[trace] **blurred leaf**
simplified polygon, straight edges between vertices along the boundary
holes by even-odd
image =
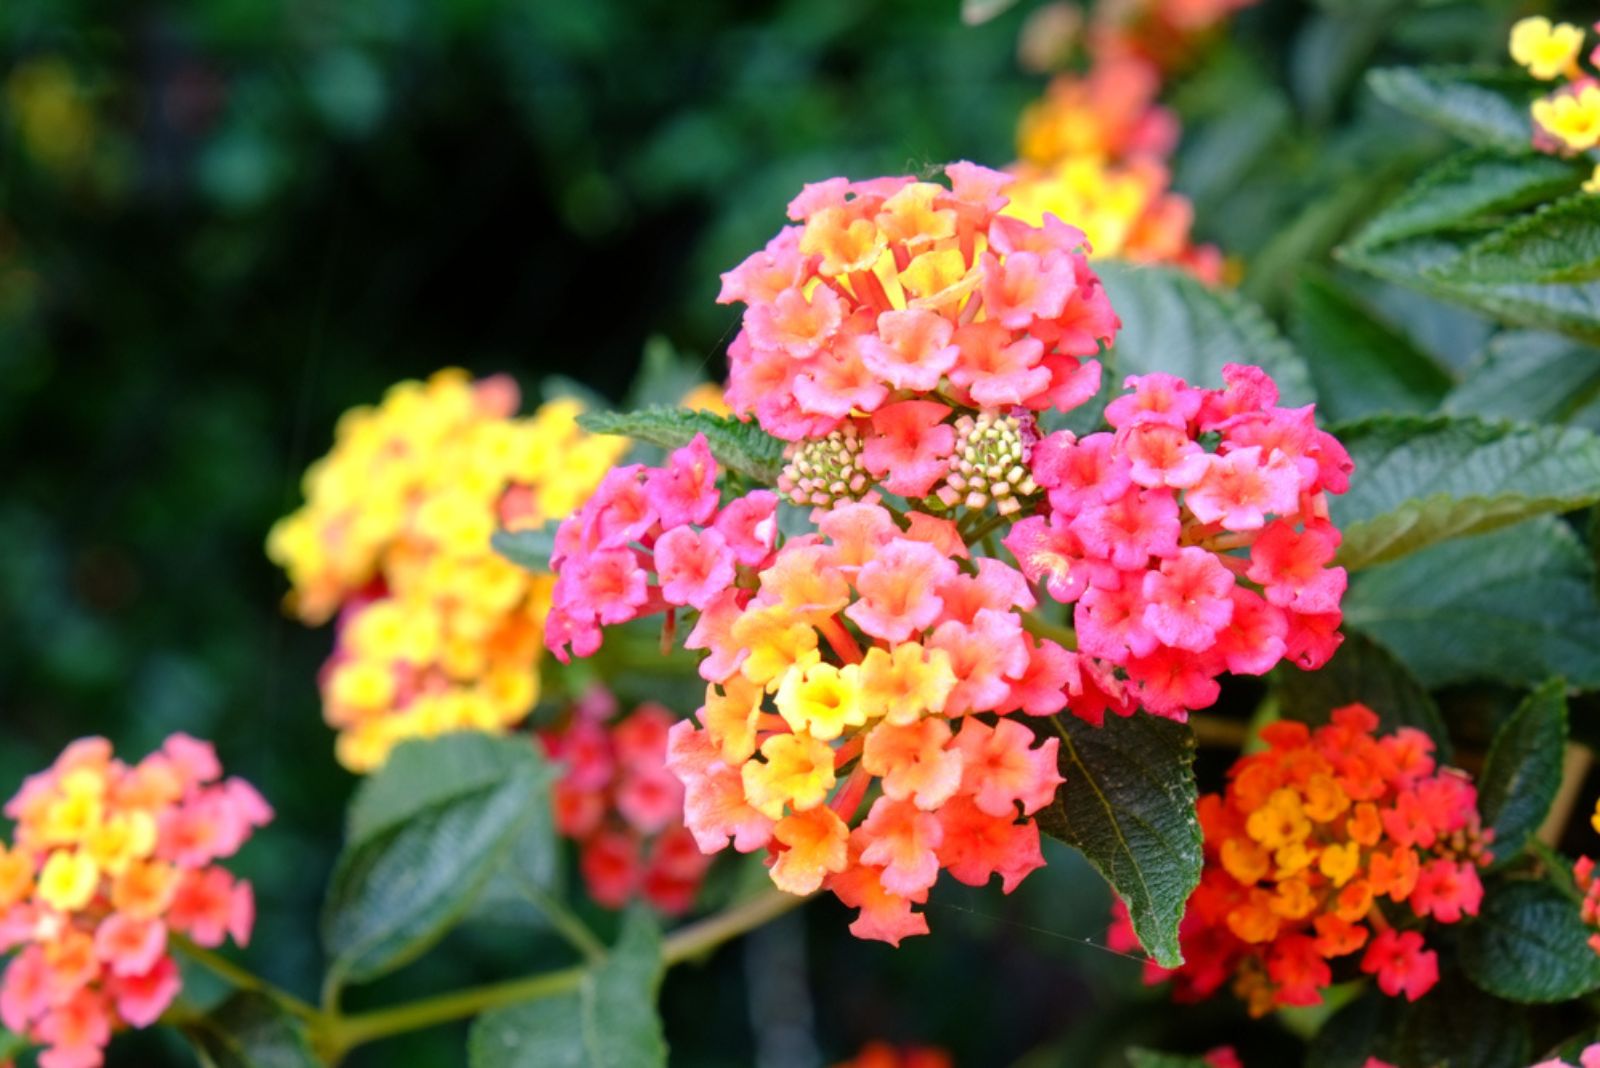
[[[1290,333],[1307,362],[1316,383],[1319,413],[1332,422],[1346,421],[1377,413],[1423,412],[1434,409],[1450,387],[1451,380],[1447,373],[1330,277],[1318,272],[1303,275],[1295,291]]]
[[[675,407],[681,404],[690,390],[707,380],[702,363],[693,361],[683,355],[664,337],[656,335],[646,341],[639,370],[624,401],[625,409],[636,410],[654,407]]]
[[[1481,989],[1511,1001],[1536,1004],[1571,1000],[1600,989],[1600,958],[1588,944],[1589,930],[1582,921],[1576,904],[1558,889],[1542,881],[1520,879],[1490,883],[1478,919],[1463,926],[1460,945],[1461,964],[1465,972]]]
[[[313,1054],[303,1026],[268,997],[254,992],[240,990],[208,1014],[184,1021],[183,1028],[204,1068],[315,1068],[322,1063]],[[0,1056],[10,1054],[0,1042]]]
[[[1282,715],[1317,727],[1329,722],[1332,710],[1354,703],[1365,704],[1379,716],[1382,732],[1389,733],[1401,727],[1419,728],[1434,739],[1441,760],[1449,759],[1450,739],[1437,705],[1411,672],[1390,653],[1360,633],[1347,633],[1342,644],[1323,669],[1307,672],[1281,665],[1273,674],[1274,689]]]
[[[1333,521],[1344,534],[1338,562],[1354,570],[1394,560],[1445,539],[1492,530],[1540,514],[1572,511],[1600,501],[1600,437],[1581,429],[1485,422],[1471,417],[1379,417],[1338,428],[1335,432],[1356,463],[1348,493],[1330,500]]]
[[[1558,335],[1535,331],[1517,330],[1504,332],[1491,339],[1477,364],[1443,402],[1442,409],[1448,413],[1527,421],[1587,424],[1595,402],[1600,396],[1600,352]]]
[[[1588,281],[1600,277],[1600,199],[1585,192],[1544,205],[1529,215],[1517,219],[1472,245],[1459,260],[1439,272],[1446,281],[1474,286],[1514,283],[1556,283]]]
[[[1127,1061],[1130,1068],[1208,1068],[1209,1062],[1202,1056],[1165,1053],[1135,1047],[1127,1050]]]
[[[1170,268],[1099,262],[1096,266],[1123,324],[1110,358],[1118,378],[1158,371],[1180,376],[1192,385],[1204,388],[1220,388],[1224,364],[1249,362],[1265,369],[1276,380],[1285,405],[1302,405],[1315,399],[1310,377],[1303,360],[1257,307],[1232,292],[1210,289],[1188,275]]]
[[[1183,962],[1177,929],[1191,891],[1198,884],[1202,862],[1201,833],[1195,810],[1197,794],[1192,768],[1195,749],[1193,733],[1186,725],[1146,714],[1125,717],[1109,716],[1099,729],[1071,715],[1054,716],[1033,725],[1041,737],[1059,737],[1059,768],[1065,780],[1052,804],[1037,814],[1039,830],[1081,850],[1128,906],[1137,936],[1153,959],[1169,968]]]
[[[1497,867],[1515,858],[1545,818],[1560,786],[1567,735],[1567,711],[1564,680],[1552,679],[1526,698],[1495,734],[1478,781],[1479,810],[1485,826],[1494,830],[1492,849]]]
[[[1397,1065],[1447,1065],[1451,1068],[1526,1068],[1531,1044],[1525,1014],[1520,1007],[1484,994],[1453,971],[1445,971],[1438,985],[1414,1003],[1393,1005],[1396,1027],[1372,1053]]]
[[[969,26],[977,26],[996,18],[1014,6],[1018,0],[961,0],[961,16],[963,23]]]
[[[418,957],[466,914],[512,849],[535,810],[548,804],[548,771],[529,743],[465,733],[425,742],[411,742],[397,750],[387,766],[365,784],[353,802],[349,819],[350,839],[334,871],[325,910],[324,936],[333,960],[329,971],[340,981],[365,981]]]
[[[1309,1045],[1304,1068],[1363,1068],[1376,1050],[1379,1029],[1387,1022],[1386,1017],[1392,1015],[1390,1002],[1373,986],[1338,1010],[1318,1032]]]
[[[1435,125],[1471,143],[1516,152],[1525,151],[1531,142],[1532,128],[1529,107],[1532,97],[1529,79],[1498,71],[1456,67],[1401,68],[1374,69],[1368,73],[1368,84],[1379,97],[1393,107]]]
[[[1549,516],[1489,534],[1442,543],[1354,578],[1343,604],[1347,627],[1364,632],[1395,654],[1428,688],[1477,679],[1490,679],[1531,686],[1559,674],[1580,688],[1600,687],[1600,604],[1595,593],[1595,567],[1585,547],[1565,524]]]
[[[1486,149],[1469,151],[1442,162],[1421,176],[1408,190],[1374,217],[1352,243],[1369,246],[1466,226],[1491,215],[1542,204],[1557,196],[1574,191],[1586,176],[1576,164],[1553,156],[1525,152],[1515,155]]]
[[[497,529],[491,537],[491,545],[497,553],[514,564],[533,572],[548,574],[552,571],[550,562],[554,549],[559,521],[552,521],[537,529],[513,531]]]
[[[624,413],[588,412],[578,418],[580,425],[594,433],[623,435],[668,449],[676,449],[688,443],[697,434],[704,434],[713,456],[727,469],[761,483],[774,484],[783,467],[783,442],[762,430],[757,424],[705,412],[659,407]]]
[[[472,1027],[468,1050],[470,1068],[650,1068],[667,1064],[667,1050],[655,1004],[663,972],[660,931],[647,912],[639,908],[627,914],[617,943],[602,963],[584,974],[574,992],[493,1011],[480,1017]]]

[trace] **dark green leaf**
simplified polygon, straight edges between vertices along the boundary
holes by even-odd
[[[1126,1051],[1128,1065],[1132,1068],[1208,1068],[1208,1063],[1202,1056],[1166,1053],[1135,1047]]]
[[[1447,542],[1354,578],[1344,601],[1345,624],[1372,637],[1401,660],[1429,688],[1485,678],[1531,686],[1559,674],[1581,689],[1600,686],[1600,603],[1596,597],[1594,563],[1576,535],[1561,521],[1545,517],[1487,535]]]
[[[1294,293],[1291,334],[1307,361],[1319,395],[1319,414],[1330,421],[1346,421],[1377,413],[1423,412],[1435,408],[1452,383],[1446,372],[1327,275],[1310,272],[1302,277]]]
[[[1532,422],[1570,422],[1593,429],[1600,421],[1594,402],[1600,397],[1600,351],[1554,334],[1517,329],[1493,337],[1480,360],[1442,403],[1444,412]]]
[[[1374,1053],[1381,1058],[1396,1065],[1459,1068],[1526,1068],[1531,1041],[1523,1008],[1483,993],[1454,971],[1446,971],[1438,985],[1412,1004],[1396,1003],[1392,1006],[1397,1023]]]
[[[313,1054],[303,1026],[273,1001],[259,993],[242,991],[233,995],[207,1015],[187,1021],[182,1025],[203,1064],[210,1068],[314,1068],[322,1063]]]
[[[339,981],[365,981],[415,958],[438,940],[471,909],[492,877],[502,868],[533,814],[548,803],[549,773],[526,742],[485,738],[478,745],[467,735],[418,744],[404,760],[394,759],[364,787],[351,808],[351,839],[335,868],[325,912],[324,935],[333,960],[331,971]],[[471,763],[475,755],[491,761],[481,771]],[[529,748],[526,760],[514,754],[509,745]],[[438,765],[428,759],[435,751],[441,756]]]
[[[1584,193],[1548,204],[1477,241],[1466,250],[1465,255],[1440,272],[1447,281],[1478,286],[1505,283],[1554,283],[1590,281],[1600,276],[1600,198]]]
[[[1408,726],[1423,730],[1434,739],[1441,759],[1448,759],[1450,748],[1448,733],[1433,699],[1404,665],[1385,650],[1359,633],[1347,633],[1342,645],[1322,670],[1308,672],[1281,665],[1274,673],[1274,685],[1282,716],[1317,726],[1328,722],[1330,711],[1356,702],[1366,705],[1378,715],[1384,733]]]
[[[731,417],[683,409],[659,407],[624,413],[606,412],[588,412],[579,417],[579,424],[593,433],[622,435],[672,450],[685,445],[697,434],[704,434],[712,454],[725,468],[758,482],[775,483],[783,465],[784,442],[768,434],[753,422],[745,423]]]
[[[1462,968],[1481,989],[1508,1000],[1525,1003],[1546,1003],[1570,1000],[1600,989],[1600,958],[1587,943],[1589,932],[1580,917],[1577,904],[1549,883],[1532,880],[1514,880],[1489,885],[1478,920],[1463,927],[1460,948]]]
[[[1375,1053],[1380,1040],[1379,1035],[1395,1014],[1393,1004],[1373,986],[1338,1010],[1315,1035],[1307,1052],[1305,1068],[1362,1068]]]
[[[1437,126],[1473,144],[1499,148],[1513,152],[1525,151],[1531,142],[1532,128],[1529,107],[1533,94],[1528,79],[1498,72],[1456,67],[1431,67],[1423,68],[1386,68],[1369,71],[1368,82],[1373,91],[1389,105]]]
[[[1111,716],[1097,729],[1070,715],[1051,717],[1034,725],[1043,737],[1059,737],[1059,768],[1065,780],[1053,804],[1037,815],[1041,831],[1081,850],[1127,904],[1137,934],[1151,958],[1170,968],[1182,962],[1177,929],[1190,893],[1198,883],[1202,863],[1201,832],[1195,813],[1197,794],[1192,768],[1196,742],[1188,726],[1144,713],[1126,718]]]
[[[1353,570],[1396,559],[1443,540],[1498,528],[1538,514],[1570,511],[1600,501],[1600,438],[1585,429],[1490,423],[1471,418],[1437,416],[1431,417],[1375,417],[1334,431],[1356,463],[1349,492],[1331,502],[1332,516],[1345,536],[1338,561]]]
[[[516,531],[498,530],[491,536],[491,545],[498,554],[520,567],[535,572],[548,573],[552,571],[550,560],[554,550],[556,531],[560,523],[553,521],[540,528]]]
[[[1169,268],[1105,263],[1096,265],[1123,324],[1110,358],[1119,382],[1123,377],[1159,371],[1180,376],[1193,385],[1212,389],[1222,385],[1222,367],[1229,363],[1251,363],[1263,368],[1277,381],[1285,405],[1303,405],[1316,399],[1305,363],[1258,308],[1233,293],[1210,289],[1186,274]]]
[[[1353,243],[1370,246],[1476,224],[1487,216],[1541,204],[1575,190],[1586,176],[1576,164],[1553,156],[1525,152],[1513,156],[1495,150],[1474,150],[1449,159],[1427,172],[1404,193],[1371,220]]]
[[[1512,860],[1545,818],[1560,786],[1567,735],[1567,712],[1564,681],[1557,679],[1547,682],[1528,697],[1496,732],[1479,779],[1479,809],[1486,826],[1494,830],[1493,851],[1497,864]]]
[[[654,1003],[663,973],[660,933],[653,920],[641,909],[628,914],[617,944],[600,965],[585,973],[573,992],[487,1013],[474,1024],[469,1041],[470,1068],[649,1068],[666,1065],[667,1049]]]

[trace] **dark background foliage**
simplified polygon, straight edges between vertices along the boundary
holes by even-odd
[[[352,779],[334,765],[313,679],[331,640],[278,612],[284,584],[260,548],[271,521],[298,503],[298,473],[327,447],[336,415],[399,379],[450,365],[514,373],[532,394],[544,374],[569,375],[616,399],[625,392],[649,336],[663,334],[714,374],[737,314],[714,303],[718,275],[778,228],[784,202],[807,180],[919,170],[952,157],[1006,163],[1017,113],[1044,82],[1019,70],[1014,47],[1028,4],[978,28],[962,26],[953,0],[695,0],[412,0],[167,3],[9,0],[0,5],[0,440],[0,793],[80,734],[104,733],[135,754],[177,729],[216,739],[228,766],[262,786],[281,816],[243,858],[264,906],[251,964],[308,996],[320,970],[314,920]],[[1101,949],[1106,895],[1083,866],[1052,845],[1052,864],[1012,900],[961,889],[936,895],[929,915],[937,934],[897,953],[844,934],[845,910],[823,905],[670,977],[663,1001],[675,1064],[740,1065],[760,1057],[763,1064],[804,1066],[844,1055],[872,1036],[946,1044],[964,1064],[1081,1064],[1134,1038],[1160,1042],[1178,1025],[1188,1048],[1237,1037],[1233,1007],[1213,1007],[1176,1025],[1138,993],[1138,966]],[[1360,67],[1376,58],[1469,59],[1504,47],[1505,4],[1270,3],[1247,14],[1174,94],[1196,134],[1178,159],[1178,186],[1197,197],[1199,236],[1245,258],[1244,289],[1271,306],[1283,300],[1283,267],[1321,256],[1373,202],[1348,192],[1351,176],[1396,183],[1440,149],[1356,89]],[[469,932],[372,995],[378,999],[530,969],[539,945]],[[352,1064],[461,1064],[461,1034],[448,1031],[360,1054]],[[189,1063],[177,1046],[147,1037],[118,1044],[114,1064]],[[1289,1063],[1294,1040],[1270,1027],[1252,1036],[1259,1064]]]

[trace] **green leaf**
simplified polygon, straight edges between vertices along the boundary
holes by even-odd
[[[1600,276],[1600,198],[1584,193],[1545,205],[1533,213],[1520,218],[1471,245],[1462,257],[1439,272],[1447,281],[1475,286],[1505,283],[1553,283],[1590,281]]]
[[[240,990],[207,1015],[185,1021],[183,1028],[202,1064],[209,1068],[315,1068],[322,1063],[315,1057],[302,1024],[265,995]]]
[[[646,340],[639,369],[624,401],[626,409],[636,410],[654,406],[676,407],[690,390],[705,381],[704,361],[697,361],[678,352],[669,339],[659,335],[654,335]]]
[[[1446,413],[1535,422],[1570,422],[1593,429],[1600,421],[1595,405],[1600,395],[1600,352],[1558,335],[1528,330],[1504,331],[1490,340],[1481,358],[1443,402],[1442,408]]]
[[[1496,731],[1479,778],[1479,809],[1486,826],[1494,830],[1493,852],[1497,865],[1514,859],[1545,818],[1560,786],[1567,735],[1567,711],[1564,680],[1552,679],[1534,691]]]
[[[1422,175],[1410,188],[1373,218],[1355,239],[1353,244],[1369,246],[1479,224],[1485,217],[1545,203],[1561,195],[1575,191],[1586,176],[1576,164],[1550,155],[1525,152],[1511,156],[1495,150],[1473,150],[1446,160]]]
[[[617,943],[601,964],[585,973],[574,992],[486,1013],[472,1027],[468,1050],[470,1068],[649,1068],[666,1065],[667,1049],[654,1003],[664,970],[659,929],[645,911],[636,909],[627,915]]]
[[[29,1048],[31,1044],[25,1037],[10,1031],[0,1025],[0,1060],[7,1060],[16,1057]]]
[[[1070,715],[1050,717],[1034,725],[1041,736],[1059,738],[1058,766],[1065,780],[1051,806],[1038,812],[1039,830],[1081,850],[1127,905],[1137,935],[1151,957],[1167,968],[1183,962],[1177,930],[1190,893],[1198,883],[1202,864],[1201,831],[1195,815],[1197,792],[1192,767],[1195,750],[1194,735],[1187,725],[1143,713],[1127,718],[1111,716],[1097,729]]]
[[[1373,1053],[1396,1065],[1443,1066],[1450,1068],[1527,1068],[1531,1043],[1525,1014],[1521,1007],[1483,993],[1454,971],[1446,971],[1438,985],[1412,1004],[1392,1004],[1397,1024]]]
[[[1559,674],[1581,689],[1600,686],[1600,601],[1596,597],[1594,563],[1575,533],[1559,520],[1545,517],[1490,534],[1445,543],[1355,577],[1343,602],[1345,626],[1365,633],[1398,657],[1429,688],[1485,678],[1529,687]]]
[[[1378,318],[1372,310],[1324,273],[1304,274],[1294,292],[1291,332],[1300,351],[1306,356],[1319,398],[1319,414],[1330,421],[1345,421],[1382,412],[1396,413],[1429,411],[1436,407],[1452,384],[1449,375],[1401,334]]]
[[[1202,1056],[1166,1053],[1134,1047],[1126,1051],[1127,1061],[1130,1068],[1208,1068],[1208,1063]]]
[[[1600,989],[1600,958],[1587,943],[1589,931],[1580,918],[1577,904],[1549,883],[1533,880],[1514,880],[1490,884],[1477,921],[1463,926],[1460,944],[1461,966],[1481,989],[1511,1001],[1523,1003],[1551,1003],[1573,999]]]
[[[1435,741],[1441,761],[1449,758],[1450,744],[1448,733],[1435,702],[1409,670],[1390,653],[1359,633],[1347,633],[1341,646],[1322,670],[1308,672],[1280,665],[1273,674],[1274,688],[1282,715],[1317,727],[1328,722],[1332,710],[1354,703],[1364,704],[1378,715],[1383,733],[1406,727],[1421,729]]]
[[[1188,275],[1170,268],[1112,263],[1095,264],[1123,324],[1109,359],[1117,379],[1158,371],[1180,376],[1196,387],[1215,388],[1222,386],[1222,367],[1229,363],[1249,363],[1263,367],[1276,381],[1285,405],[1302,405],[1316,400],[1309,373],[1303,360],[1257,307],[1232,292],[1210,289]]]
[[[1333,520],[1344,536],[1338,561],[1353,570],[1391,561],[1446,539],[1496,529],[1539,514],[1571,511],[1600,501],[1600,438],[1587,430],[1484,422],[1473,418],[1437,416],[1429,417],[1376,417],[1334,430],[1356,463],[1349,492],[1330,501]]]
[[[488,882],[504,864],[535,811],[548,805],[549,772],[526,742],[482,737],[482,744],[468,740],[479,736],[461,735],[400,747],[387,766],[366,783],[351,806],[350,840],[335,867],[324,916],[324,936],[333,960],[330,971],[337,981],[366,981],[406,963],[434,944],[474,906]],[[471,762],[476,756],[488,761],[481,769]],[[526,756],[516,755],[510,747],[527,748]]]
[[[1498,71],[1456,67],[1429,67],[1421,68],[1383,68],[1368,72],[1368,84],[1379,98],[1394,107],[1476,145],[1500,148],[1512,152],[1526,151],[1531,142],[1532,126],[1529,108],[1533,95],[1527,77],[1510,76]]]
[[[1392,1004],[1374,986],[1370,988],[1337,1010],[1310,1042],[1304,1068],[1362,1068],[1377,1049],[1379,1031],[1393,1014]]]
[[[497,530],[491,535],[491,546],[500,555],[512,563],[530,571],[547,574],[553,572],[550,562],[554,549],[559,521],[552,521],[537,529],[515,531]]]
[[[697,434],[704,434],[712,454],[723,467],[758,482],[774,483],[782,469],[784,443],[766,432],[753,422],[742,422],[732,417],[676,408],[655,407],[629,412],[588,412],[578,417],[579,425],[594,433],[624,435],[662,448],[675,449],[688,443]]]

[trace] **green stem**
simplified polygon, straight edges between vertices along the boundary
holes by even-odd
[[[1022,617],[1022,625],[1025,630],[1037,637],[1053,640],[1066,649],[1075,651],[1078,647],[1076,631],[1069,627],[1045,621],[1032,614],[1024,613]]]
[[[324,1017],[315,1007],[261,978],[217,953],[199,946],[181,935],[171,934],[170,940],[172,947],[238,989],[254,991],[270,998],[291,1013],[311,1023],[321,1022]]]
[[[556,932],[560,935],[591,965],[602,961],[606,954],[605,946],[583,921],[560,901],[539,889],[530,886],[523,889],[524,897],[547,918]]]
[[[587,966],[577,966],[419,1000],[401,1005],[347,1017],[333,1022],[324,1047],[334,1062],[356,1046],[448,1022],[473,1017],[488,1010],[569,993],[578,988],[591,969],[603,962],[604,950],[598,959]],[[810,899],[773,890],[676,931],[663,943],[663,962],[668,967],[696,957],[791,910]]]

